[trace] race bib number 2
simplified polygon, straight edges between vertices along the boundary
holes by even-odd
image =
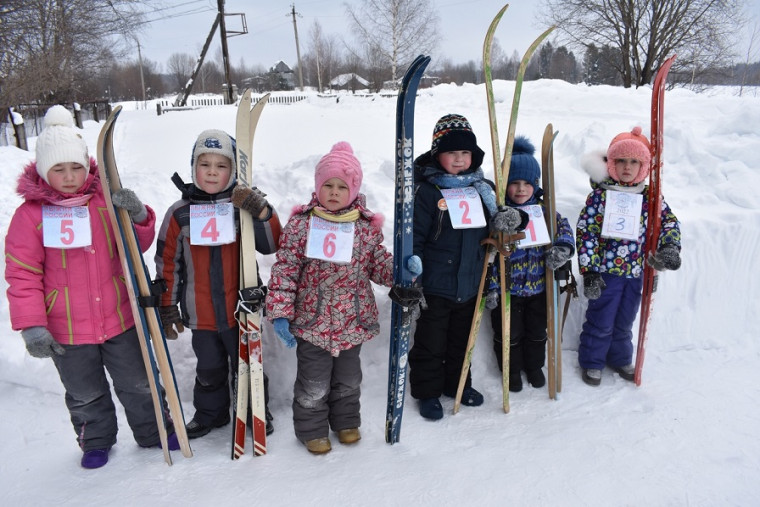
[[[479,195],[476,189],[472,187],[440,189],[445,201],[453,229],[481,228],[486,226],[486,221],[481,200]]]
[[[236,236],[234,226],[234,209],[232,204],[228,202],[224,203],[196,205],[190,205],[190,241],[192,245],[198,245],[213,246],[234,243]]]
[[[67,207],[47,205],[42,205],[43,243],[45,247],[66,249],[90,246],[92,242],[92,237],[88,207],[84,206]]]

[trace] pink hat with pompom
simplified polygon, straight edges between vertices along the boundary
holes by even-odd
[[[348,185],[350,194],[349,203],[353,202],[356,198],[362,183],[363,173],[360,163],[354,155],[352,148],[349,143],[341,141],[337,143],[331,148],[330,152],[321,158],[316,167],[315,174],[315,186],[317,193],[324,183],[331,178],[336,177],[342,180]]]
[[[642,128],[637,126],[633,128],[631,132],[624,132],[614,137],[609,146],[607,153],[607,169],[609,174],[615,181],[619,181],[615,168],[615,159],[629,158],[638,160],[641,164],[639,172],[631,183],[639,183],[645,179],[649,174],[651,158],[651,146],[646,136],[642,135]]]

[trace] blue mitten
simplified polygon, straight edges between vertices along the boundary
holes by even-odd
[[[423,271],[422,262],[419,256],[413,255],[407,260],[407,268],[412,274],[412,275],[416,277],[422,274]]]
[[[286,318],[282,317],[273,320],[273,324],[274,330],[279,339],[284,343],[287,348],[291,348],[295,347],[297,343],[295,338],[293,334],[289,331],[290,322]]]

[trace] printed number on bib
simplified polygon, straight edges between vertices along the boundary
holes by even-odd
[[[82,206],[66,207],[47,205],[42,205],[43,243],[45,247],[67,249],[90,246],[92,242],[90,219],[88,207]]]
[[[192,245],[196,245],[213,246],[233,243],[236,236],[234,226],[234,209],[232,203],[220,203],[216,204],[190,205],[190,241]]]
[[[449,218],[454,229],[481,228],[486,226],[486,221],[480,197],[475,188],[471,187],[463,187],[465,188],[440,189],[446,203],[449,213]]]
[[[518,248],[525,248],[550,244],[551,241],[541,205],[529,205],[518,207],[529,214],[529,222],[525,229],[526,237],[518,242]]]
[[[311,216],[306,248],[306,257],[338,263],[350,263],[352,255],[355,231],[355,222],[338,223],[325,220],[317,216]]]
[[[604,237],[635,241],[639,241],[640,225],[643,201],[643,195],[607,190],[605,208],[601,234]]]

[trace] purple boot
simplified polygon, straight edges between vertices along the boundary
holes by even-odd
[[[95,449],[84,452],[81,462],[81,467],[88,469],[95,469],[104,466],[108,461],[109,447],[104,449]]]

